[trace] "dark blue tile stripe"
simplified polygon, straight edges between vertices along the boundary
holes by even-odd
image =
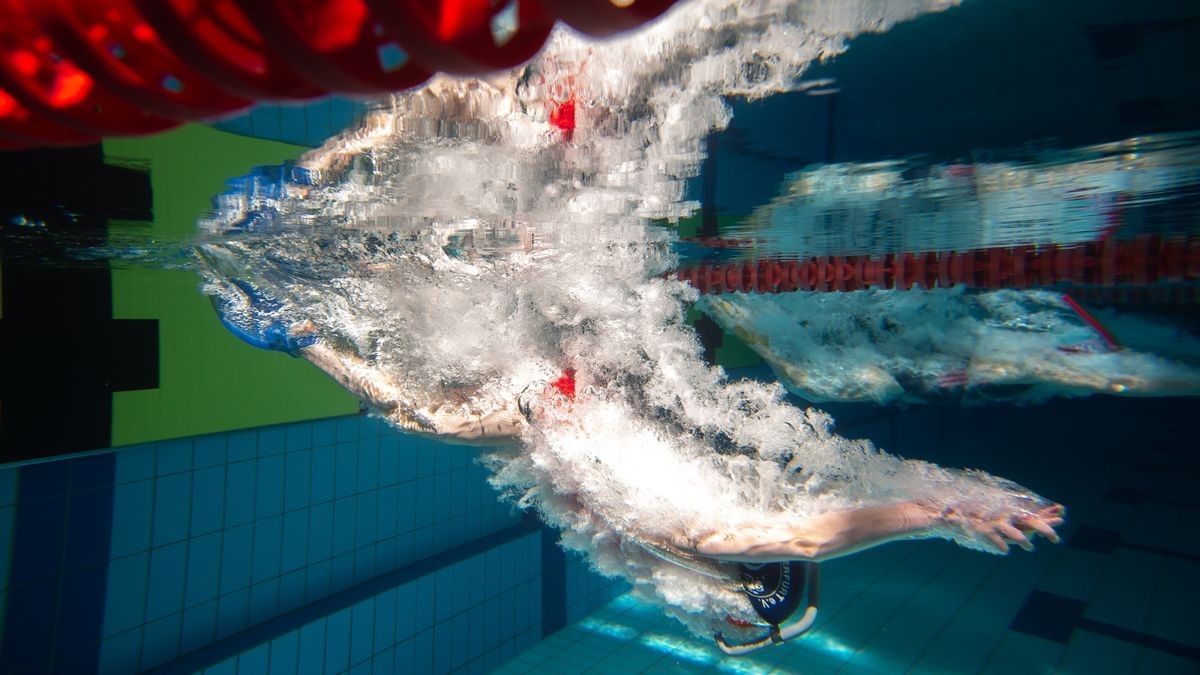
[[[5,611],[7,618],[0,661],[0,672],[27,670],[66,672],[91,672],[97,668],[105,600],[110,537],[115,456],[106,454],[19,467],[17,488],[20,496],[15,509],[9,587]]]
[[[1200,664],[1200,648],[1138,631],[1085,618],[1079,622],[1077,628],[1104,635],[1133,644],[1171,654]]]
[[[557,543],[558,533],[552,528],[547,527],[543,529],[540,545],[541,565],[541,597],[542,637],[546,637],[567,626],[567,611],[566,554]]]
[[[1074,632],[1080,629],[1107,636],[1140,646],[1160,651],[1200,663],[1200,648],[1149,634],[1084,617],[1085,603],[1080,600],[1042,591],[1033,591],[1008,627],[1012,630],[1060,644],[1068,644]]]
[[[188,674],[200,671],[288,633],[321,618],[351,607],[364,600],[523,537],[540,530],[539,524],[527,521],[377,577],[245,629],[166,664],[145,672],[159,674]]]

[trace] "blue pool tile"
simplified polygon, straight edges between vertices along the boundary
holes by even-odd
[[[238,660],[237,671],[239,675],[261,675],[268,671],[269,661],[269,644],[264,644],[249,650],[239,655]]]
[[[285,446],[287,451],[291,452],[310,449],[313,444],[313,424],[306,422],[300,422],[287,425],[285,429],[286,437]]]
[[[70,489],[73,493],[77,493],[111,485],[114,483],[116,458],[113,452],[104,453],[80,457],[70,460],[71,485]]]
[[[348,675],[371,675],[372,661],[369,659],[352,666],[346,673]]]
[[[108,560],[111,535],[113,511],[113,493],[111,489],[94,489],[86,492],[76,493],[71,496],[68,518],[66,544],[66,570],[72,570]],[[0,561],[0,580],[7,578],[4,574],[5,561]],[[0,517],[0,529],[4,529],[4,519]],[[5,535],[0,532],[0,539]]]
[[[450,498],[452,507],[455,513],[462,513],[466,511],[468,503],[467,493],[468,489],[467,482],[467,473],[466,469],[456,469],[451,473],[450,494]]]
[[[151,621],[181,611],[183,603],[187,549],[186,541],[154,549],[151,553],[146,606],[146,620]]]
[[[415,522],[413,527],[420,528],[426,527],[436,520],[440,520],[444,514],[435,511],[435,503],[436,481],[427,479],[419,479],[411,484],[415,486],[416,497],[414,507]]]
[[[333,554],[336,555],[352,551],[355,543],[356,525],[356,510],[357,500],[353,497],[348,497],[337,500],[334,504]]]
[[[395,649],[394,668],[396,673],[402,673],[417,672],[416,669],[414,653],[414,640],[408,639],[398,643]]]
[[[355,525],[355,546],[362,546],[375,542],[377,538],[377,519],[379,507],[379,492],[372,490],[372,491],[360,493],[357,497]]]
[[[377,535],[380,540],[394,537],[397,533],[398,516],[397,512],[398,490],[396,485],[381,488],[378,492],[377,505]]]
[[[397,517],[397,533],[401,534],[413,531],[416,527],[417,515],[417,481],[408,481],[397,485],[397,500],[395,510]]]
[[[377,574],[376,561],[377,557],[375,544],[356,549],[353,554],[354,558],[354,583],[361,583],[374,578]]]
[[[217,600],[213,599],[190,608],[184,611],[181,634],[180,653],[185,654],[211,643],[215,637],[217,610]]]
[[[261,457],[280,454],[286,451],[286,433],[284,427],[280,426],[273,426],[259,429],[258,434],[258,455]]]
[[[153,507],[153,481],[144,480],[136,482],[121,484],[114,487],[112,533],[110,550],[113,557],[119,557],[150,548]]]
[[[219,588],[218,584],[221,561],[221,551],[222,533],[215,532],[190,539],[188,543],[188,555],[185,596],[185,606],[191,606],[217,598]]]
[[[397,542],[396,538],[390,538],[382,541],[375,545],[376,555],[375,569],[381,574],[396,568],[399,565],[396,550],[397,546]]]
[[[336,429],[336,443],[341,444],[347,442],[353,442],[358,440],[359,428],[358,416],[348,416],[335,419]]]
[[[335,462],[334,473],[334,497],[340,499],[354,494],[357,489],[357,470],[358,450],[356,441],[340,442],[334,447]]]
[[[298,662],[297,675],[319,675],[325,672],[324,668],[325,656],[325,620],[321,619],[304,626],[300,629]]]
[[[352,607],[350,663],[355,664],[368,659],[374,654],[375,618],[375,598],[369,598],[358,603]]]
[[[306,569],[306,581],[305,590],[307,602],[311,602],[329,595],[331,588],[331,581],[332,561],[327,560],[309,565]]]
[[[310,497],[311,503],[315,504],[332,500],[335,492],[335,446],[323,446],[313,450],[311,459],[310,486]]]
[[[395,652],[394,648],[389,648],[382,651],[373,658],[371,662],[371,672],[376,673],[392,673],[397,672],[395,661]],[[408,671],[399,671],[403,673]]]
[[[374,643],[376,652],[395,642],[397,593],[395,589],[390,589],[377,596],[375,604],[374,629]]]
[[[425,478],[434,475],[436,472],[438,448],[424,439],[414,439],[414,443],[417,444],[416,454],[417,464],[417,478]]]
[[[312,562],[329,559],[333,554],[334,503],[325,502],[316,505],[309,509],[309,528],[307,548],[308,562]]]
[[[102,675],[123,675],[136,671],[140,656],[142,644],[142,629],[139,625],[137,628],[104,639],[101,646],[98,672]]]
[[[415,634],[418,614],[424,608],[418,608],[416,602],[416,583],[409,583],[395,588],[395,610],[394,614],[395,626],[395,636],[394,641],[398,643],[411,637]]]
[[[353,552],[337,555],[331,560],[331,573],[330,580],[332,592],[337,592],[345,589],[351,586],[355,583],[355,556]]]
[[[307,509],[287,512],[283,517],[283,526],[282,530],[280,568],[281,572],[287,572],[301,568],[306,564],[308,547],[309,513]]]
[[[286,463],[284,481],[284,497],[283,510],[290,511],[309,506],[311,450],[304,449],[299,451],[291,452],[286,456]]]
[[[7,589],[8,585],[8,566],[12,560],[12,538],[13,516],[17,514],[17,508],[9,507],[0,507],[0,591]],[[0,608],[4,607],[4,603],[0,603]]]
[[[282,517],[274,516],[255,522],[254,527],[254,545],[252,575],[252,582],[256,583],[278,575],[280,571],[281,540],[282,534]]]
[[[414,668],[413,672],[433,672],[434,665],[433,658],[433,652],[434,648],[433,639],[434,634],[432,629],[419,632],[413,639],[414,663]]]
[[[157,446],[156,474],[162,476],[192,470],[194,448],[191,439],[183,439],[165,442]]]
[[[412,628],[415,634],[433,626],[434,609],[436,611],[436,601],[434,601],[434,590],[436,590],[436,581],[433,574],[428,574],[417,580],[414,589],[414,602],[416,625]]]
[[[255,585],[251,588],[249,614],[249,624],[254,625],[273,617],[278,613],[279,583],[277,578],[273,578]]]
[[[19,502],[27,502],[65,495],[68,488],[70,463],[66,461],[48,461],[19,467]]]
[[[381,459],[385,454],[396,457],[396,483],[414,480],[417,476],[416,456],[412,451],[412,446],[405,441],[412,437],[406,437],[393,433],[382,435],[380,442]]]
[[[208,668],[204,671],[204,675],[239,675],[237,668],[237,657],[234,657],[214,665]]]
[[[9,506],[17,502],[17,479],[19,470],[14,468],[5,469],[0,467],[0,507]]]
[[[103,631],[104,636],[111,636],[131,629],[143,623],[146,588],[148,577],[149,553],[140,553],[134,555],[116,559],[109,563]]]
[[[314,448],[333,445],[336,441],[336,419],[328,419],[312,422],[312,446]]]
[[[379,444],[376,436],[362,438],[358,441],[357,472],[357,492],[374,491],[379,486]]]
[[[452,627],[450,621],[444,621],[433,627],[433,673],[449,673],[454,666],[451,661],[455,650],[456,636]]]
[[[253,541],[253,526],[248,524],[226,529],[223,534],[220,589],[222,594],[235,590],[244,588],[249,585],[251,572],[251,556]]]
[[[14,587],[61,572],[62,557],[67,524],[66,519],[67,502],[64,495],[31,502],[16,508],[13,513],[11,554],[12,560],[8,569],[8,587]]]
[[[247,625],[249,593],[248,589],[243,589],[221,596],[218,601],[217,622],[217,637],[220,639],[244,629]]]
[[[187,538],[190,524],[191,490],[191,473],[181,473],[158,478],[155,490],[152,545],[159,546]]]
[[[51,577],[12,588],[8,591],[6,609],[8,617],[0,649],[0,673],[17,672],[51,656],[52,641],[59,582],[58,577]]]
[[[325,643],[325,672],[339,672],[346,669],[349,665],[351,613],[349,609],[344,609],[328,616],[326,620]]]
[[[245,461],[228,464],[226,475],[225,510],[225,527],[247,523],[253,519],[255,513],[254,508],[256,480],[256,461]]]
[[[190,531],[192,536],[218,531],[223,526],[225,491],[226,486],[224,465],[196,470],[192,475],[191,514]]]
[[[469,593],[470,588],[469,569],[468,561],[461,561],[450,568],[452,583],[452,590],[450,595],[451,607],[451,613],[456,614],[466,610],[472,598]]]
[[[454,586],[454,578],[450,569],[444,568],[439,570],[434,574],[435,592],[433,605],[434,609],[433,620],[438,623],[445,621],[451,614],[452,603],[451,599]]]
[[[283,492],[285,476],[285,458],[282,454],[260,458],[257,465],[256,518],[263,518],[281,513],[283,508]]]
[[[101,637],[105,597],[104,591],[107,578],[107,566],[95,565],[87,568],[63,574],[58,600],[58,622],[55,652],[59,654],[77,649]]]
[[[378,466],[377,470],[378,482],[380,486],[394,485],[398,480],[398,467],[400,458],[395,450],[394,443],[390,443],[391,435],[386,435],[378,438]]]
[[[178,656],[178,645],[180,633],[182,614],[176,613],[153,622],[147,623],[143,633],[143,645],[140,669],[145,670],[161,664]]]
[[[279,612],[281,613],[293,610],[305,604],[306,570],[300,569],[280,576],[279,603]]]
[[[52,667],[54,673],[96,673],[99,661],[100,643],[92,642],[80,648],[71,650],[56,649]]]
[[[193,442],[193,466],[197,469],[224,465],[226,461],[226,448],[227,434],[215,434],[196,438]]]
[[[258,455],[258,433],[254,430],[246,430],[231,433],[227,437],[227,463],[231,464],[252,459]]]
[[[272,640],[270,644],[270,675],[292,675],[296,673],[298,664],[297,660],[299,645],[299,631],[292,631]]]
[[[155,469],[154,465],[156,455],[154,446],[139,446],[130,448],[124,448],[115,452],[115,483],[124,483],[148,479],[154,476]]]

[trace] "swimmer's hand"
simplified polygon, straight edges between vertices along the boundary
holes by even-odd
[[[236,337],[257,348],[284,352],[297,357],[301,348],[313,345],[317,341],[316,328],[310,321],[291,324],[285,322],[283,303],[268,296],[256,287],[244,281],[233,279],[227,292],[213,299],[213,304],[223,325]]]
[[[1039,534],[1053,543],[1058,543],[1060,539],[1054,528],[1064,522],[1065,509],[1062,505],[1041,503],[1033,511],[1021,510],[999,516],[949,508],[940,513],[940,518],[945,524],[962,531],[989,551],[1001,554],[1007,554],[1012,543],[1027,551],[1032,551],[1034,547],[1033,540]]]

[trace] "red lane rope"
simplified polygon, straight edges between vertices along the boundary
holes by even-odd
[[[401,90],[421,84],[435,71],[475,75],[520,65],[540,51],[557,19],[589,35],[607,35],[641,25],[663,14],[677,0],[641,0],[623,5],[609,0],[195,0],[0,0],[0,150],[42,145],[66,145],[93,142],[102,136],[153,133],[189,120],[213,118],[250,105],[255,100],[301,100],[333,93],[361,95]],[[569,140],[575,125],[575,100],[556,102],[552,121]]]
[[[811,257],[803,259],[769,258],[686,266],[667,274],[697,288],[702,294],[741,293],[773,293],[798,291],[843,292],[870,288],[898,290],[944,288],[960,285],[989,289],[1043,287],[1066,283],[1093,286],[1147,286],[1164,282],[1200,281],[1200,237],[1176,237],[1164,239],[1156,235],[1144,235],[1131,239],[1108,239],[1071,246],[1051,245],[985,248],[956,252],[910,252],[894,254]]]

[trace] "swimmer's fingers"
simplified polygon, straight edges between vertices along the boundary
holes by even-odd
[[[996,547],[1001,554],[1007,554],[1009,550],[1008,544],[1002,536],[995,532],[986,532],[985,535]]]
[[[1030,515],[1022,517],[1019,522],[1022,529],[1027,528],[1040,534],[1053,543],[1059,543],[1060,539],[1052,526],[1062,522],[1062,518],[1052,518],[1048,521],[1038,517]]]
[[[1007,522],[1003,522],[998,525],[998,529],[1001,534],[1009,540],[1019,546],[1024,550],[1029,551],[1033,551],[1033,544],[1023,532]]]

